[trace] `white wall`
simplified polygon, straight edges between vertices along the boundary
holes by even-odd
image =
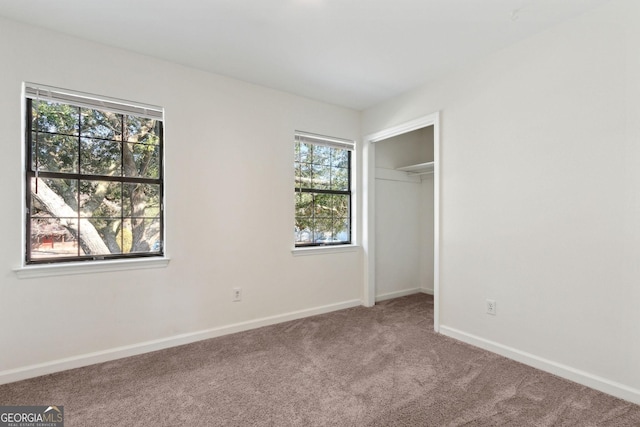
[[[297,315],[359,303],[363,286],[361,252],[293,257],[293,132],[299,130],[359,140],[360,113],[68,37],[0,19],[0,144],[2,151],[0,158],[0,220],[4,226],[0,246],[0,382],[43,372],[30,369],[40,363],[57,370],[56,360],[76,357],[81,365],[84,355],[217,328],[285,314]],[[22,263],[21,125],[21,85],[24,80],[43,84],[163,106],[165,110],[167,248],[172,261],[166,269],[158,269],[18,280],[13,270]],[[243,302],[231,303],[231,288],[237,286],[243,287]]]
[[[370,134],[441,110],[441,229],[440,302],[442,331],[640,403],[640,188],[640,3],[635,0],[615,0],[594,11],[502,51],[462,71],[363,112],[363,134]],[[497,317],[485,314],[485,298],[497,300]]]

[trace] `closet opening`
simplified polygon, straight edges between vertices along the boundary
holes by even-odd
[[[373,306],[375,302],[421,292],[434,295],[434,330],[439,330],[439,167],[439,113],[433,114],[371,135],[364,139],[363,162],[364,177],[363,206],[363,246],[365,253],[365,288],[363,294],[364,306]]]

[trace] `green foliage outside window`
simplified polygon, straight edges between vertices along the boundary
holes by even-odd
[[[42,100],[29,100],[27,185],[30,193],[27,258],[28,262],[105,258],[128,254],[161,253],[162,239],[162,124],[160,120]]]
[[[350,243],[350,150],[328,146],[296,141],[295,148],[295,241],[297,246],[327,244]]]

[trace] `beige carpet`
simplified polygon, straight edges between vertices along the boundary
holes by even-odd
[[[453,426],[640,426],[640,407],[439,335],[433,332],[433,301],[431,296],[415,295],[384,302],[371,309],[359,307],[200,342],[193,344],[6,385],[0,387],[0,405],[64,405],[67,426]]]

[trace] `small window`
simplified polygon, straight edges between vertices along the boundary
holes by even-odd
[[[351,156],[354,145],[353,141],[315,135],[296,131],[295,140],[295,247],[338,245],[351,243]]]
[[[27,85],[25,89],[26,99],[26,168],[26,264],[154,256],[163,256],[163,131],[162,110],[156,107],[143,106],[54,88]]]

